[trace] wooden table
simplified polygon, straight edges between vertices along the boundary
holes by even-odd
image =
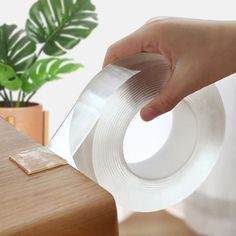
[[[105,191],[79,172],[67,165],[29,176],[16,166],[13,162],[9,161],[9,154],[11,154],[37,146],[37,144],[31,140],[1,119],[0,120],[0,236],[12,235],[21,236],[88,236],[118,236],[116,209],[114,201],[110,194]]]

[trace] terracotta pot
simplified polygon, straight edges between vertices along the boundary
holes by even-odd
[[[3,107],[3,103],[0,103],[0,116],[16,127],[16,128],[24,133],[36,141],[41,144],[46,145],[48,141],[48,113],[43,111],[42,106],[39,104],[35,103],[31,103],[26,107],[13,108]]]

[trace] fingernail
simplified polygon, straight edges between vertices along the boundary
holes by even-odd
[[[157,111],[154,109],[150,107],[144,107],[141,111],[140,113],[143,120],[146,121],[150,121],[154,119],[157,115]]]

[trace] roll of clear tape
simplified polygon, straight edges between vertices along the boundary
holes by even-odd
[[[85,89],[63,123],[50,142],[49,148],[66,159],[73,166],[110,192],[114,197],[117,203],[130,210],[143,212],[163,209],[179,202],[191,194],[207,177],[216,162],[224,136],[225,119],[224,114],[224,108],[217,88],[213,84],[189,96],[179,103],[173,111],[173,120],[171,132],[163,147],[147,160],[128,166],[124,159],[123,144],[124,138],[128,125],[141,108],[157,95],[170,77],[170,71],[162,56],[148,53],[140,53],[117,62],[106,67],[94,77]]]

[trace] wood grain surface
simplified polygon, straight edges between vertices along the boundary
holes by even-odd
[[[138,213],[134,214],[129,218],[127,220],[120,224],[120,236],[198,236],[194,232],[189,229],[184,222],[177,218],[164,211],[158,211],[160,212],[148,213]]]
[[[30,148],[38,146],[38,145],[16,130],[0,118],[0,211],[0,236],[10,235],[19,236],[80,236],[118,236],[116,209],[114,201],[110,194],[105,191],[79,172],[69,166],[65,166],[28,176],[12,162],[9,159],[9,155]]]

